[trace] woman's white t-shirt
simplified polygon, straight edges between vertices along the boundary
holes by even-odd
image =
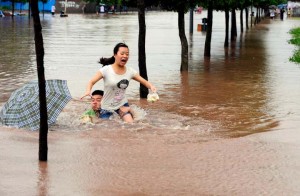
[[[125,93],[130,81],[137,73],[137,71],[130,67],[126,67],[126,71],[125,73],[120,75],[115,73],[111,65],[101,67],[99,71],[102,73],[104,82],[104,95],[102,99],[101,106],[102,109],[107,110],[114,110],[118,109],[126,103],[129,101],[126,97]]]

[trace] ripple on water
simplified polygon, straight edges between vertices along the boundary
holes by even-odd
[[[89,108],[89,103],[80,101],[72,100],[58,117],[57,123],[48,129],[53,130],[72,132],[99,131],[101,135],[106,133],[111,134],[126,134],[123,136],[138,139],[144,139],[148,137],[156,137],[158,136],[166,142],[170,143],[201,142],[213,139],[217,139],[219,136],[214,135],[214,131],[220,128],[218,123],[213,122],[199,118],[184,116],[156,109],[145,109],[133,104],[131,106],[135,112],[137,120],[133,123],[125,123],[115,114],[108,120],[97,119],[92,123],[82,123],[80,116],[85,110]]]

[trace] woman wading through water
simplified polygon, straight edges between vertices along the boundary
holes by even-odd
[[[115,111],[125,122],[133,122],[133,117],[130,111],[130,107],[127,100],[125,93],[131,79],[133,79],[139,82],[145,86],[153,92],[156,92],[156,88],[149,82],[140,76],[137,71],[130,67],[126,66],[129,56],[129,50],[127,45],[123,43],[119,43],[113,48],[114,55],[110,58],[101,58],[99,63],[103,64],[103,67],[99,69],[92,79],[88,83],[85,94],[81,99],[87,96],[90,96],[93,85],[97,82],[102,79],[104,80],[104,95],[102,99],[101,104],[100,118],[108,119]]]

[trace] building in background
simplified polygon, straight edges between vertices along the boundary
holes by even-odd
[[[38,3],[39,9],[41,13],[42,11],[51,13],[51,8],[54,4],[56,8],[56,12],[58,13],[65,10],[65,4],[67,7],[67,12],[70,13],[82,13],[83,7],[85,6],[87,12],[91,12],[91,10],[95,11],[95,4],[91,4],[85,5],[86,3],[80,0],[50,0],[43,4],[40,0]],[[25,11],[27,12],[29,9],[29,3],[25,3],[15,2],[14,4],[15,14],[21,13]],[[10,1],[2,1],[0,0],[0,7],[10,10],[12,9],[12,2]]]

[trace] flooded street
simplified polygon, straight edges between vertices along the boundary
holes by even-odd
[[[297,185],[300,179],[299,133],[300,121],[300,85],[299,81],[300,65],[288,61],[296,46],[288,44],[290,29],[299,26],[299,19],[293,18],[282,21],[266,19],[260,24],[240,34],[238,25],[238,38],[227,50],[223,48],[225,38],[224,21],[224,12],[214,12],[211,59],[203,59],[204,49],[205,33],[196,31],[196,26],[206,16],[206,12],[194,16],[194,34],[188,34],[189,14],[186,15],[186,34],[189,42],[190,64],[188,73],[180,74],[181,48],[177,26],[177,14],[172,12],[148,12],[146,16],[147,33],[146,48],[148,79],[157,87],[160,98],[159,102],[151,103],[139,98],[139,83],[132,81],[127,92],[130,103],[138,107],[147,114],[144,118],[132,124],[124,124],[117,117],[110,120],[100,120],[93,124],[81,124],[79,117],[89,106],[89,100],[80,101],[88,81],[101,66],[97,62],[100,57],[111,57],[115,43],[124,42],[129,46],[130,54],[128,65],[138,70],[138,22],[136,13],[112,15],[71,15],[65,18],[47,15],[42,20],[45,55],[45,79],[66,79],[73,99],[59,116],[56,124],[49,128],[49,151],[47,163],[38,163],[38,132],[0,126],[0,195],[177,195],[299,195],[300,191]],[[32,23],[25,17],[15,17],[14,22],[9,17],[0,19],[1,46],[0,55],[0,108],[8,99],[12,92],[29,81],[37,79]],[[103,89],[103,81],[96,84],[95,89]]]

